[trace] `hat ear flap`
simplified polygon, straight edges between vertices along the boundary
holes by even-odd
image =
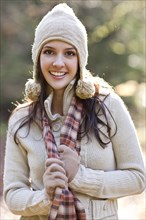
[[[28,80],[25,85],[25,100],[38,101],[39,96],[40,96],[41,91],[41,87],[40,83],[36,83],[34,79],[28,79]]]
[[[99,87],[98,83],[94,81],[94,77],[92,75],[88,70],[84,70],[84,72],[82,73],[80,78],[77,83],[76,90],[76,94],[79,98],[84,99],[92,98],[93,96],[98,94],[99,92]]]

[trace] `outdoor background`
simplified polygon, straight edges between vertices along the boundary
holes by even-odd
[[[31,55],[31,46],[33,42],[35,27],[44,15],[55,5],[61,2],[65,2],[74,9],[76,14],[87,28],[89,40],[89,59],[87,68],[97,75],[102,77],[113,85],[116,91],[124,100],[130,112],[135,124],[140,141],[144,158],[145,161],[145,110],[146,106],[145,99],[146,99],[145,92],[146,87],[145,80],[145,17],[146,10],[145,9],[146,4],[144,0],[83,0],[61,1],[39,0],[1,0],[1,29],[0,33],[1,45],[1,64],[0,111],[1,115],[0,128],[0,136],[1,140],[0,145],[1,164],[0,187],[1,212],[0,215],[1,219],[18,219],[18,216],[11,215],[2,199],[2,182],[6,132],[8,119],[10,112],[14,107],[13,102],[20,102],[23,98],[24,85],[27,79],[31,77],[32,66]],[[140,195],[119,199],[119,216],[121,220],[146,220],[145,209],[145,192]]]

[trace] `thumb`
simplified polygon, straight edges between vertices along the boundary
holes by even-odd
[[[63,153],[67,147],[68,146],[63,145],[59,145],[58,147],[58,151],[59,153]]]

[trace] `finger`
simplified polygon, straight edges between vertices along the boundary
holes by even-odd
[[[54,177],[51,177],[55,179],[55,182],[57,180],[61,180],[65,181],[66,184],[68,181],[68,179],[66,175],[60,172],[55,172],[51,175]]]
[[[65,173],[58,171],[51,172],[47,170],[47,172],[46,170],[43,176],[45,183],[47,180],[48,184],[52,182],[50,181],[54,181],[58,178],[65,180],[67,183],[68,179]]]
[[[64,188],[66,186],[68,182],[68,178],[64,175],[64,176],[60,173],[55,173],[57,174],[52,174],[54,175],[47,177],[49,178],[45,178],[44,183],[45,188],[47,192],[53,193],[56,187],[59,187]]]
[[[67,186],[67,182],[61,179],[57,179],[56,182],[56,188],[55,189],[58,187],[63,189],[64,188]]]
[[[59,172],[54,172],[56,173],[53,173],[49,175],[44,175],[43,178],[44,186],[47,192],[53,193],[56,187],[60,187],[63,188],[68,185],[68,178],[66,177],[67,176]]]
[[[71,148],[65,145],[59,145],[58,148],[58,152],[61,153],[69,152],[76,151],[75,148]]]
[[[58,152],[61,153],[67,153],[72,152],[70,153],[75,152],[76,152],[75,148],[71,148],[65,145],[62,145],[58,146]]]
[[[48,166],[46,170],[49,174],[49,171],[51,173],[59,171],[60,172],[64,174],[66,174],[65,169],[61,166],[55,163],[51,164],[49,167]],[[62,163],[64,164],[63,161]]]
[[[60,179],[55,179],[57,180],[53,183],[53,187],[47,186],[46,186],[45,190],[46,192],[49,196],[51,200],[54,198],[54,194],[57,187],[58,189],[58,187],[63,189],[64,188],[66,187],[67,183],[64,181]]]
[[[59,165],[63,167],[64,164],[63,163],[60,159],[54,158],[49,158],[46,160],[45,167],[47,167],[54,163]]]
[[[63,153],[66,149],[67,148],[69,148],[65,145],[59,145],[58,147],[58,151],[59,153]]]
[[[68,178],[64,173],[58,172],[52,172],[54,173],[50,173],[46,174],[46,172],[43,177],[43,180],[46,186],[47,185],[50,187],[54,187],[55,186],[55,182],[58,180],[62,180],[66,183],[68,183]]]

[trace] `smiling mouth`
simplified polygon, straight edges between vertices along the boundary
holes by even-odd
[[[53,72],[49,71],[49,73],[53,76],[58,77],[62,77],[67,74],[65,73],[67,72]]]

